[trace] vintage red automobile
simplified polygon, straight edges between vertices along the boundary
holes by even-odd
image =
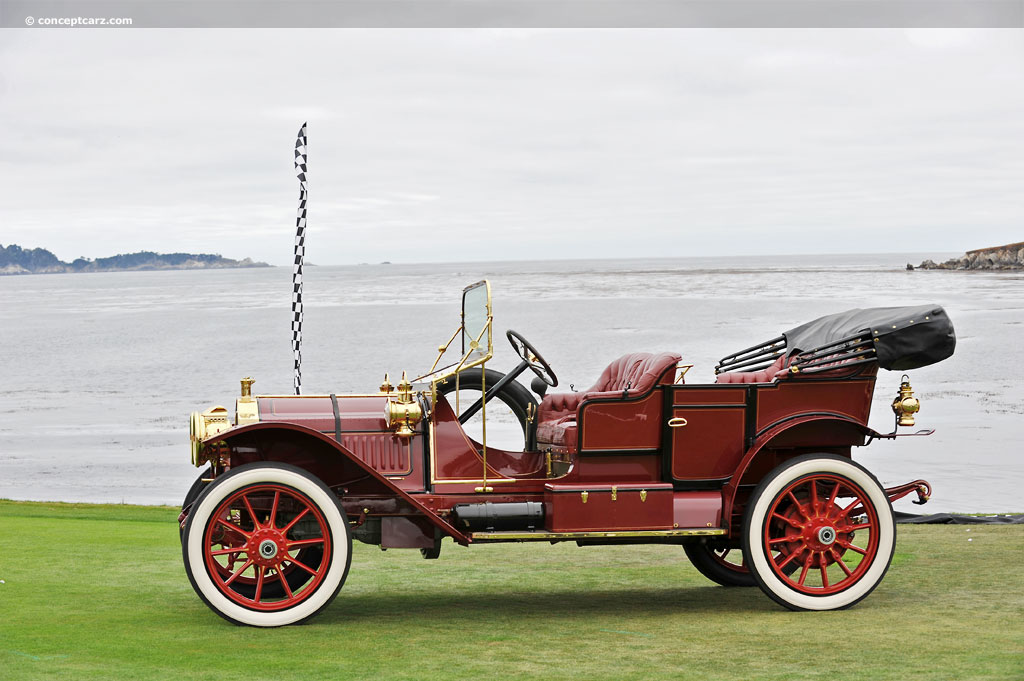
[[[923,480],[884,490],[873,475],[851,459],[852,449],[898,433],[879,433],[867,426],[877,369],[910,370],[951,356],[956,335],[941,306],[855,310],[821,318],[720,360],[712,384],[687,384],[680,354],[636,352],[613,360],[588,391],[546,394],[558,382],[549,364],[523,336],[510,330],[505,334],[523,361],[506,375],[483,367],[493,354],[490,286],[485,280],[463,289],[461,322],[427,374],[356,395],[251,395],[252,379],[243,379],[234,414],[219,406],[191,416],[192,463],[206,468],[186,497],[180,519],[184,564],[195,591],[214,611],[232,622],[258,626],[282,626],[310,618],[329,604],[347,579],[353,539],[391,549],[418,548],[425,558],[437,558],[445,536],[462,546],[501,542],[575,542],[580,545],[656,543],[681,545],[697,569],[719,585],[757,585],[779,604],[796,611],[848,608],[868,595],[886,574],[896,544],[892,501],[915,491],[922,503],[931,492]],[[522,430],[522,449],[502,449],[487,443],[487,411],[514,413]],[[919,404],[906,377],[892,405],[898,426],[912,426]],[[514,379],[528,369],[534,373],[533,394]],[[472,418],[483,427],[471,436],[463,425]]]

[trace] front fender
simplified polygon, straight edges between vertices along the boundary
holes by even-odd
[[[339,486],[342,480],[358,480],[363,487],[369,486],[377,493],[397,497],[426,517],[429,522],[460,544],[468,545],[470,539],[443,518],[384,476],[330,436],[305,426],[284,422],[260,422],[233,428],[206,439],[203,446],[224,442],[232,452],[232,459],[238,458],[246,462],[246,455],[252,460],[277,461],[299,465],[323,480],[329,486]],[[301,451],[306,465],[296,461],[292,452]]]

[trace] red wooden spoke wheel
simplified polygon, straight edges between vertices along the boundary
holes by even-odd
[[[212,476],[212,469],[208,466],[197,478],[188,491],[182,504],[182,511],[188,510],[210,483]],[[250,574],[243,574],[232,582],[233,589],[251,598],[255,595],[256,578]],[[294,563],[289,562],[282,570],[293,591],[301,586],[307,579],[307,574],[296,567]],[[301,550],[297,556],[298,560],[308,566],[318,564],[322,556],[322,547],[309,547]],[[240,551],[235,554],[228,554],[227,564],[219,568],[226,571],[226,577],[235,571],[238,560],[243,559],[245,554]],[[264,585],[264,593],[269,597],[283,595],[283,585],[277,580]],[[244,536],[238,535],[234,538],[225,536],[221,549],[245,544]],[[180,531],[182,542],[184,538],[183,527]]]
[[[331,546],[326,520],[312,501],[297,491],[280,485],[263,484],[246,487],[223,501],[207,528],[206,541],[206,564],[215,584],[236,602],[255,609],[276,610],[291,607],[313,592],[326,573]]]
[[[871,506],[865,507],[862,501],[867,495],[857,484],[834,475],[818,474],[803,477],[791,484],[777,496],[770,510],[770,521],[764,525],[764,542],[771,550],[770,565],[777,575],[788,581],[790,587],[800,592],[815,595],[836,593],[847,588],[863,577],[878,551],[878,515]],[[787,573],[786,568],[792,565],[797,568]]]
[[[301,621],[317,613],[333,599],[346,577],[352,551],[347,519],[336,496],[320,481],[301,469],[285,464],[260,463],[243,465],[216,479],[194,503],[185,526],[183,547],[186,569],[195,590],[211,608],[230,621],[258,626],[279,626]]]
[[[807,455],[786,462],[766,477],[751,496],[744,529],[744,549],[748,565],[758,583],[770,597],[789,608],[800,610],[822,610],[849,607],[863,598],[875,588],[887,571],[895,545],[895,524],[891,507],[880,485],[869,472],[847,459],[831,455]]]

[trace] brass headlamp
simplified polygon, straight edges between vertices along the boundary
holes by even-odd
[[[903,375],[898,394],[891,405],[892,409],[896,416],[898,426],[911,426],[915,425],[915,421],[914,414],[918,412],[920,408],[920,403],[918,399],[914,397],[912,388],[907,375]]]
[[[401,382],[397,387],[396,400],[388,399],[385,405],[385,418],[389,428],[397,426],[396,434],[400,437],[410,437],[414,435],[413,427],[423,419],[423,411],[413,395],[411,386],[404,371]],[[390,391],[390,385],[385,377],[385,383]],[[382,392],[384,392],[384,387],[382,384]]]
[[[231,428],[230,418],[227,409],[222,406],[215,406],[201,413],[193,412],[190,418],[190,438],[192,462],[197,468],[207,460],[202,456],[203,444],[204,440]]]

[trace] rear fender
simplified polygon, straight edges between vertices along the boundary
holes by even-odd
[[[723,489],[723,520],[731,523],[738,491],[741,485],[756,485],[764,474],[787,459],[810,452],[830,453],[850,458],[850,447],[865,445],[865,438],[877,437],[876,431],[852,419],[832,414],[812,414],[790,419],[771,426],[759,435],[739,463],[735,473]],[[732,534],[739,528],[730,528]]]
[[[421,503],[413,496],[401,489],[328,435],[301,425],[288,423],[270,422],[246,425],[223,432],[204,441],[205,446],[219,441],[226,443],[230,451],[230,465],[234,467],[256,461],[276,461],[299,466],[319,478],[329,487],[340,491],[342,495],[392,497],[412,507],[445,535],[452,537],[458,544],[467,545],[470,540],[442,517]]]

